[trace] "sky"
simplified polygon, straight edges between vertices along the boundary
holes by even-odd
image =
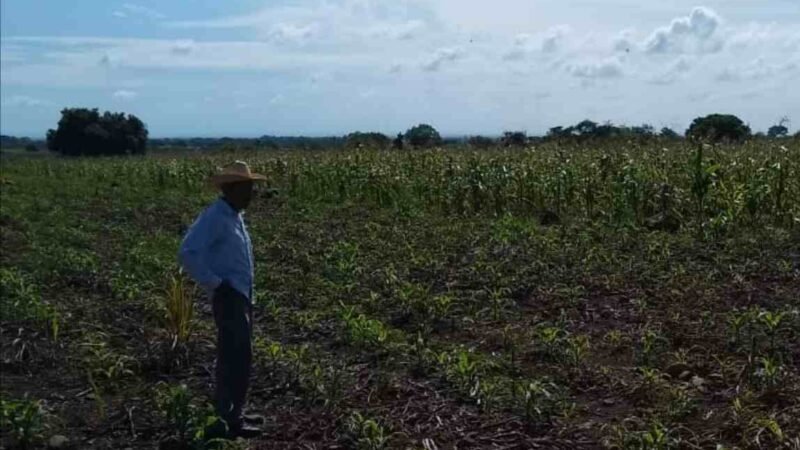
[[[675,0],[660,2],[625,0],[191,0],[176,1],[54,0],[1,0],[0,5],[0,133],[39,138],[56,125],[63,107],[92,107],[135,114],[147,124],[151,137],[298,135],[342,135],[355,130],[397,134],[418,123],[429,123],[445,135],[499,134],[508,129],[540,134],[553,126],[573,124],[584,119],[630,125],[647,124],[684,131],[693,118],[710,113],[733,113],[760,131],[788,116],[791,131],[800,127],[800,0]]]

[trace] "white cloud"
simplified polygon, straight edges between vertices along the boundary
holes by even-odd
[[[410,20],[406,22],[397,24],[384,23],[372,26],[366,28],[366,35],[373,38],[384,38],[398,40],[405,40],[412,39],[425,27],[425,23],[420,20]]]
[[[588,79],[617,78],[624,76],[624,70],[621,61],[617,58],[609,58],[601,61],[571,65],[567,68],[568,72],[575,77]]]
[[[427,8],[414,0],[400,0],[393,2],[374,0],[311,0],[290,5],[277,5],[271,4],[249,14],[205,20],[167,22],[167,26],[181,28],[236,29],[250,30],[261,39],[287,43],[309,42],[328,47],[338,44],[358,45],[373,44],[377,41],[391,40],[396,41],[409,40],[428,30]]]
[[[511,49],[504,53],[502,57],[504,60],[511,61],[523,60],[538,54],[552,54],[557,53],[565,49],[568,36],[572,33],[572,29],[568,26],[564,25],[558,25],[547,29],[543,32],[534,34],[526,33],[520,33],[515,36]]]
[[[541,43],[541,51],[547,53],[551,53],[560,49],[566,35],[570,33],[570,28],[566,26],[557,26],[549,29],[545,34]]]
[[[267,34],[267,39],[277,42],[290,43],[299,43],[311,39],[318,31],[318,26],[314,23],[302,26],[288,23],[279,23],[271,27]]]
[[[47,107],[52,105],[52,102],[31,97],[23,95],[15,95],[4,101],[3,102],[3,106],[10,107],[17,107],[32,108]]]
[[[175,42],[171,49],[171,53],[178,55],[186,55],[191,53],[194,48],[194,41],[190,40],[183,40]]]
[[[455,61],[463,56],[464,52],[461,48],[456,47],[454,48],[439,48],[427,61],[422,64],[422,68],[426,71],[438,71],[444,63]]]
[[[722,47],[722,41],[715,38],[715,32],[722,21],[714,11],[704,7],[695,7],[690,15],[673,19],[670,25],[656,29],[643,45],[648,53],[681,53],[686,52],[707,53],[719,51]]]
[[[112,94],[112,98],[117,100],[121,100],[126,101],[135,99],[138,95],[136,92],[128,90],[117,90]]]
[[[649,83],[664,85],[672,84],[680,79],[681,77],[692,69],[692,62],[685,56],[681,56],[672,62],[666,70],[656,75],[649,79]]]
[[[161,20],[166,18],[166,16],[158,11],[151,8],[136,4],[129,3],[125,3],[120,10],[116,10],[111,14],[115,17],[121,18],[134,17],[140,17],[152,20]]]
[[[1,57],[3,94],[49,92],[102,105],[117,88],[139,93],[134,102],[154,125],[213,133],[220,129],[248,132],[265,124],[296,133],[320,123],[338,129],[374,127],[387,131],[419,119],[419,113],[443,131],[496,131],[504,128],[573,123],[591,107],[596,108],[595,120],[611,119],[618,123],[678,121],[698,115],[704,107],[750,115],[749,121],[781,113],[798,114],[798,91],[784,88],[798,79],[790,63],[800,64],[797,20],[787,17],[767,26],[766,22],[745,24],[735,10],[752,11],[752,7],[720,6],[721,0],[707,3],[725,14],[725,23],[706,8],[693,11],[686,0],[677,7],[688,14],[673,21],[675,5],[640,4],[642,11],[623,15],[616,9],[579,0],[545,6],[546,0],[499,0],[505,9],[493,16],[496,6],[472,0],[449,0],[454,11],[461,8],[461,17],[440,14],[435,4],[443,0],[296,0],[258,3],[265,7],[247,14],[196,22],[161,22],[158,30],[148,27],[140,30],[169,38],[45,37],[3,36]],[[232,111],[236,104],[250,105],[250,122],[221,117],[219,111]],[[736,102],[738,93],[749,87],[764,93],[756,102]],[[328,121],[320,112],[351,101],[360,102]],[[703,103],[689,105],[685,97],[695,92],[709,92],[708,100],[694,97]],[[210,95],[208,108],[189,109],[186,105]],[[256,104],[281,105],[265,109],[281,112],[272,116],[257,109]],[[132,22],[146,17],[117,7]],[[746,65],[759,57],[766,69]],[[231,99],[230,90],[242,88],[243,94]],[[563,5],[580,3],[588,7],[579,10]],[[391,103],[393,114],[386,115],[386,105]],[[744,82],[720,82],[716,77]],[[543,108],[547,103],[564,107]],[[579,86],[597,88],[580,91]]]
[[[275,105],[282,104],[286,102],[286,97],[282,94],[277,94],[272,97],[271,98],[268,103],[272,105]]]
[[[503,55],[503,59],[510,61],[520,60],[532,53],[533,49],[531,45],[533,38],[530,34],[522,33],[516,36],[511,50],[507,52]]]
[[[617,34],[613,41],[613,50],[620,52],[629,52],[636,48],[636,44],[633,39],[632,30],[626,29]]]
[[[780,27],[775,24],[767,24],[751,23],[746,26],[739,29],[732,34],[728,40],[727,44],[732,48],[737,50],[756,49],[768,47],[774,49],[786,52],[795,52],[800,51],[800,32],[796,28],[784,27]]]
[[[717,73],[714,79],[723,82],[756,81],[778,76],[789,74],[798,70],[798,63],[793,61],[777,63],[767,63],[763,57],[760,57],[745,65],[728,67]]]

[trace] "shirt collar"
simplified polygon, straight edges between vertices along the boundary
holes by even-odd
[[[225,213],[232,216],[238,216],[242,213],[240,212],[235,210],[224,198],[219,198],[218,203],[222,206],[220,206]]]

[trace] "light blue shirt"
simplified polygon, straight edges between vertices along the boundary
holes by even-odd
[[[181,265],[197,283],[205,289],[209,297],[213,299],[213,293],[223,280],[227,280],[231,286],[252,301],[252,293],[254,274],[252,245],[241,213],[232,208],[225,200],[219,199],[201,213],[186,234],[180,247],[178,258]]]

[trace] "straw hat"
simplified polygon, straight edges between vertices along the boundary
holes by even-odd
[[[262,181],[267,180],[265,176],[260,174],[252,173],[247,163],[240,161],[235,161],[235,162],[223,168],[219,173],[215,174],[210,177],[210,182],[218,188],[225,184],[246,181]]]

